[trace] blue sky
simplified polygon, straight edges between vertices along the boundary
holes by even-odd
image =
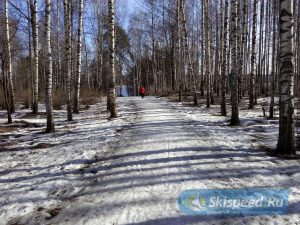
[[[130,11],[131,13],[137,5],[138,6],[137,2],[136,1],[138,0],[127,0],[128,4],[128,7]]]
[[[139,8],[139,3],[138,5],[137,1],[142,1],[140,0],[127,0],[127,6],[129,11],[128,13],[128,17],[138,6]],[[127,20],[125,25],[125,29],[128,29],[128,24],[129,26],[128,22],[130,21]],[[124,0],[119,0],[122,1]]]

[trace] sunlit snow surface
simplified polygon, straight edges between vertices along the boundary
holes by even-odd
[[[299,160],[282,160],[268,156],[262,149],[267,147],[275,149],[279,124],[274,120],[264,120],[260,107],[253,111],[241,110],[241,127],[234,128],[228,127],[228,118],[220,117],[219,106],[214,106],[209,110],[204,107],[191,107],[164,99],[146,97],[145,99],[137,98],[119,98],[119,118],[111,121],[106,119],[105,103],[98,104],[74,117],[74,123],[65,122],[66,115],[65,111],[55,111],[57,132],[53,134],[43,134],[45,119],[22,119],[26,111],[18,111],[16,120],[35,123],[34,127],[17,130],[1,134],[1,143],[9,142],[13,144],[0,151],[0,224],[59,224],[124,225],[135,224],[142,225],[155,224],[172,225],[205,224],[297,224],[300,220],[300,173]],[[251,188],[251,187],[290,188],[291,192],[289,214],[284,216],[223,217],[219,216],[185,216],[177,209],[176,200],[181,192],[188,189],[198,189]],[[4,112],[0,112],[2,124],[5,120]],[[39,148],[39,144],[51,144],[45,148]]]

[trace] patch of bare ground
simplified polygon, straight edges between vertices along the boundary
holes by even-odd
[[[46,118],[47,114],[46,116],[46,112],[39,112],[38,114],[28,113],[27,113],[21,117],[19,118],[24,119],[33,119],[37,118],[44,117]]]
[[[7,125],[3,126],[0,126],[0,134],[9,133],[10,133],[14,132],[18,130],[18,127],[11,125],[7,126]]]
[[[20,120],[15,123],[21,128],[39,128],[44,127],[44,124],[35,123],[24,120]]]
[[[53,144],[45,143],[40,143],[32,147],[32,149],[45,149],[53,146]]]
[[[55,208],[47,210],[47,212],[49,215],[49,216],[45,218],[49,220],[58,215],[61,209],[62,208]]]
[[[34,123],[24,120],[16,120],[14,123],[10,124],[0,124],[0,134],[7,133],[11,133],[18,130],[18,129],[23,128],[37,128],[45,126],[42,124]]]
[[[299,154],[289,155],[276,154],[276,150],[274,149],[269,148],[264,146],[261,146],[261,149],[265,151],[268,156],[280,158],[286,160],[300,160],[300,156]]]
[[[69,131],[76,128],[76,125],[66,125],[60,128],[59,127],[59,131]]]
[[[9,151],[12,150],[8,147],[13,146],[19,143],[21,141],[15,140],[11,140],[13,141],[8,141],[1,143],[0,141],[0,152],[3,151]]]

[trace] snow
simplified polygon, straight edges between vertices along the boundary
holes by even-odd
[[[267,120],[263,118],[261,108],[253,110],[241,110],[241,127],[228,127],[228,118],[220,117],[218,105],[207,110],[205,106],[194,107],[160,98],[150,97],[143,99],[134,97],[130,98],[118,98],[120,118],[108,121],[104,103],[99,103],[74,118],[75,122],[69,123],[65,121],[66,116],[65,112],[55,111],[57,130],[55,134],[42,134],[45,117],[23,119],[27,110],[18,112],[17,120],[35,123],[35,127],[22,128],[8,133],[1,133],[0,144],[13,143],[0,152],[0,224],[82,224],[125,225],[136,224],[140,225],[159,224],[167,225],[200,224],[297,224],[300,220],[299,160],[283,160],[265,155],[264,148],[275,148],[277,138],[278,124],[277,120]],[[289,188],[291,192],[289,214],[282,216],[236,216],[232,217],[216,216],[186,216],[179,211],[176,201],[182,191],[190,189],[215,189],[250,188],[252,187],[275,188]],[[38,144],[48,144],[40,148]]]

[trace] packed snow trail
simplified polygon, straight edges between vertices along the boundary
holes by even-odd
[[[277,163],[276,159],[266,157],[263,151],[255,149],[250,142],[254,137],[244,135],[241,129],[232,129],[227,126],[220,126],[220,118],[214,119],[208,112],[198,115],[199,121],[194,118],[190,118],[184,108],[180,109],[180,105],[152,97],[147,97],[146,99],[134,98],[129,98],[130,103],[135,105],[136,118],[133,124],[121,130],[117,142],[111,144],[110,148],[106,155],[98,157],[98,161],[91,165],[92,175],[86,175],[82,183],[87,187],[75,201],[62,210],[58,216],[53,219],[51,223],[72,224],[99,224],[108,225],[127,224],[153,225],[218,224],[274,224],[275,220],[279,224],[291,224],[299,219],[299,215],[295,214],[284,217],[263,216],[259,217],[241,217],[199,216],[194,217],[182,215],[179,211],[176,202],[180,192],[189,189],[217,189],[228,188],[289,186],[293,183],[288,182],[289,177],[278,174],[280,169],[283,174],[285,169],[293,173],[291,168],[282,166],[279,170],[272,168]],[[297,195],[299,198],[299,189],[297,188]]]
[[[21,164],[15,163],[15,168],[2,171],[0,193],[5,201],[4,210],[0,211],[0,218],[17,217],[10,220],[10,224],[61,224],[73,225],[77,224],[104,225],[139,225],[240,224],[290,224],[298,224],[300,220],[300,191],[299,187],[300,173],[299,161],[295,160],[285,161],[267,156],[259,147],[263,144],[271,146],[276,142],[277,122],[260,120],[257,113],[241,112],[243,126],[235,128],[228,127],[228,119],[219,116],[219,106],[214,106],[209,110],[203,107],[190,107],[163,99],[153,97],[139,98],[119,98],[119,119],[110,121],[99,121],[98,116],[92,116],[97,107],[92,108],[90,120],[82,119],[79,126],[63,137],[58,133],[53,140],[57,142],[61,141],[65,149],[56,146],[43,150],[43,156],[36,152],[35,157],[23,154],[27,161],[37,161],[35,167],[26,168],[32,176],[25,176]],[[291,188],[290,200],[291,208],[288,215],[282,216],[223,217],[219,216],[185,216],[178,210],[177,199],[182,191],[190,189],[229,189],[246,187]],[[40,166],[50,161],[38,161],[42,156],[53,161],[51,166]],[[13,211],[25,215],[24,208],[28,214],[19,218]],[[53,210],[55,215],[51,216],[46,208]],[[17,160],[17,156],[11,156],[10,161]]]

